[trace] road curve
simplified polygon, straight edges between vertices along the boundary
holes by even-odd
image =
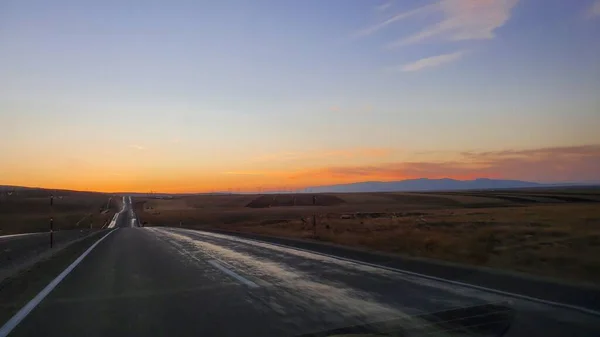
[[[9,336],[166,336],[293,336],[370,322],[407,317],[441,310],[487,303],[509,301],[518,313],[507,336],[559,336],[563,335],[598,336],[600,324],[597,317],[520,300],[514,300],[476,290],[464,288],[307,252],[227,235],[172,228],[118,228],[102,242],[11,332]],[[131,222],[126,211],[120,225],[129,227]]]

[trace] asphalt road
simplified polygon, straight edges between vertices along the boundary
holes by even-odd
[[[517,300],[481,291],[407,275],[384,269],[299,250],[228,235],[173,228],[136,228],[128,199],[127,211],[121,216],[115,229],[11,332],[11,336],[293,336],[377,321],[404,319],[411,324],[420,324],[409,317],[453,308],[508,301],[517,314],[506,336],[600,336],[600,317],[522,300]]]

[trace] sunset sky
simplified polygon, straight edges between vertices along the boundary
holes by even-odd
[[[418,178],[500,178],[547,182],[600,182],[600,0],[404,0],[390,1],[344,0],[133,1],[129,0],[81,1],[1,0],[0,4],[0,184],[105,191],[137,191],[188,192],[287,189],[348,182]]]

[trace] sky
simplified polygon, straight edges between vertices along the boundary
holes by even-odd
[[[350,0],[162,1],[144,0],[66,1],[2,0],[0,8],[0,184],[102,191],[183,192],[291,190],[311,186],[364,181],[387,181],[418,178],[496,178],[548,182],[599,182],[600,174],[600,0]]]

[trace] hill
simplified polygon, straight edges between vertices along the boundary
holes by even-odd
[[[362,182],[346,184],[310,187],[304,190],[305,192],[320,193],[339,193],[362,192],[384,192],[407,191],[433,191],[456,190],[502,189],[507,188],[519,188],[540,187],[545,185],[537,183],[515,180],[499,180],[482,178],[473,180],[437,179],[432,179],[423,178],[388,182]]]

